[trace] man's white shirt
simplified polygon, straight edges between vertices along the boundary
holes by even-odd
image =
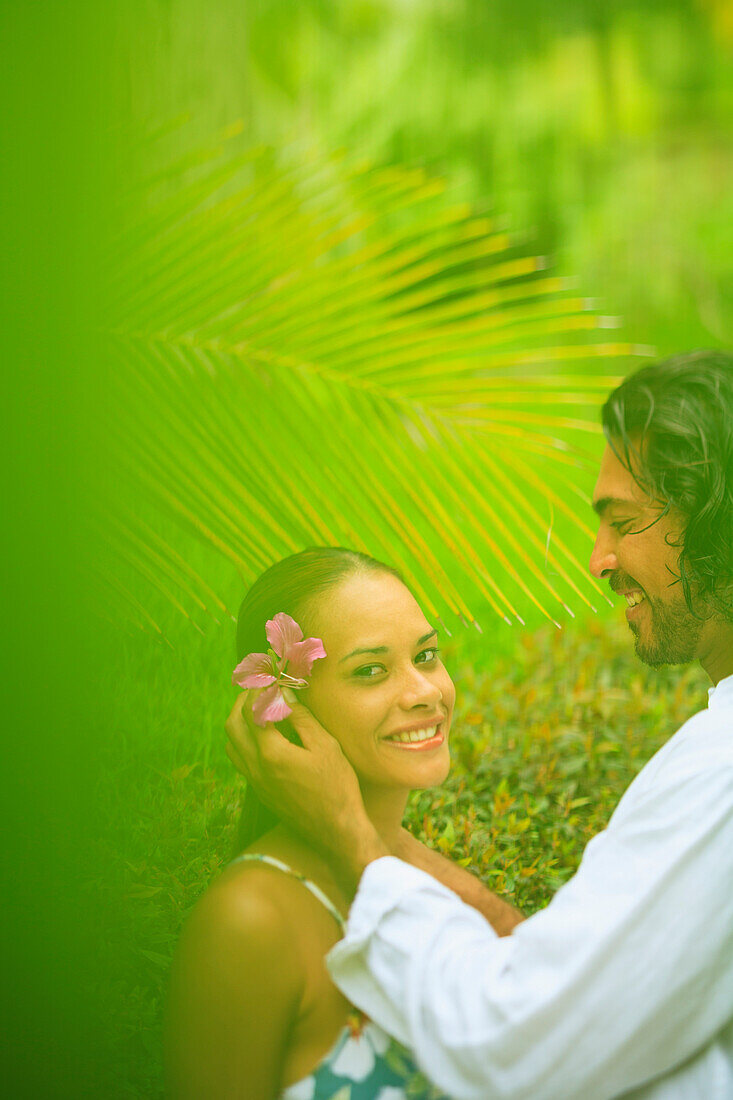
[[[366,867],[344,937],[326,959],[334,981],[350,1000],[405,1045],[434,1084],[456,1100],[601,1100],[622,1096],[642,1100],[731,1100],[733,1096],[733,675],[710,690],[709,708],[693,716],[644,767],[622,798],[607,827],[588,844],[577,872],[544,909],[519,925],[509,937],[498,938],[484,918],[430,876],[389,856]]]

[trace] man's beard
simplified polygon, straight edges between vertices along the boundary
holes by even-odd
[[[645,598],[649,607],[649,623],[643,639],[638,623],[633,621],[628,624],[635,637],[635,652],[642,662],[655,668],[668,664],[672,665],[685,664],[695,659],[704,622],[691,613],[682,597],[669,602],[653,601],[647,594]]]

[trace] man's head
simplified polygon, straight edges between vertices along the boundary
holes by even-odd
[[[674,357],[634,373],[611,394],[601,412],[607,444],[594,494],[594,506],[601,521],[590,563],[591,571],[627,597],[627,619],[636,639],[636,652],[647,664],[683,663],[696,658],[720,677],[732,671],[733,621],[733,356],[719,351],[698,351]]]

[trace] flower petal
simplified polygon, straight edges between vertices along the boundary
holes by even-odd
[[[263,674],[254,674],[233,682],[240,684],[238,685],[244,688],[250,689],[266,687],[276,682],[275,676]]]
[[[291,708],[285,700],[278,686],[274,684],[264,690],[254,701],[252,708],[253,719],[256,724],[263,727],[269,723],[280,721],[292,714]]]
[[[344,1045],[330,1067],[333,1074],[341,1076],[352,1082],[360,1082],[365,1080],[373,1071],[375,1064],[375,1054],[370,1043],[362,1033],[351,1042]]]
[[[232,673],[232,683],[245,688],[253,688],[262,687],[272,684],[276,681],[276,677],[271,658],[266,654],[260,653],[251,653],[244,658]]]
[[[297,1083],[288,1087],[287,1091],[288,1095],[288,1100],[314,1100],[315,1095],[316,1081],[315,1077],[312,1073],[308,1078],[303,1079]]]
[[[297,623],[286,613],[281,612],[276,614],[272,620],[268,620],[266,624],[266,635],[269,643],[281,659],[289,660],[289,651],[292,646],[302,640],[303,632]]]
[[[287,671],[291,676],[298,678],[305,678],[310,674],[314,661],[326,657],[327,655],[321,639],[317,638],[307,638],[301,642],[294,643],[289,650],[289,660]]]

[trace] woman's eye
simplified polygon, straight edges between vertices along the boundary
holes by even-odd
[[[376,664],[362,666],[355,671],[353,675],[363,678],[373,678],[381,674],[384,670],[383,666]]]
[[[431,647],[420,652],[415,659],[417,663],[431,663],[436,661],[440,652],[437,647]]]
[[[628,534],[632,527],[631,521],[618,521],[612,523],[611,526],[614,529],[622,536]]]

